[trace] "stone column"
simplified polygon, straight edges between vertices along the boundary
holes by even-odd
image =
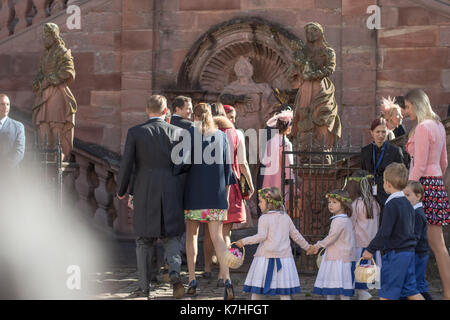
[[[94,214],[95,209],[92,205],[90,201],[94,195],[94,188],[90,180],[89,176],[90,164],[87,159],[81,158],[83,157],[78,157],[77,161],[79,165],[79,175],[75,182],[75,187],[79,196],[76,206],[82,213],[91,216]]]
[[[95,222],[102,227],[109,227],[109,215],[108,211],[112,203],[113,196],[108,190],[107,186],[107,182],[109,178],[111,173],[105,168],[97,165],[96,171],[99,181],[98,189],[97,187],[94,192],[97,205],[97,210],[95,211],[94,218]]]
[[[48,12],[50,1],[51,0],[33,0],[34,4],[37,9],[37,13],[35,17],[33,19],[33,24],[37,24],[41,21],[45,19],[49,16],[49,10]]]
[[[12,22],[15,16],[14,4],[13,0],[3,0],[1,1],[0,22],[0,39],[4,38],[8,36],[13,33],[10,30],[10,25]]]
[[[17,18],[18,17],[19,21],[15,27],[14,32],[16,33],[24,29],[29,25],[27,19],[27,18],[30,14],[29,13],[32,9],[33,4],[31,0],[16,0],[15,3],[16,3],[15,8]]]

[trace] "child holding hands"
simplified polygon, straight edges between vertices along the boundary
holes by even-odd
[[[334,300],[336,296],[340,296],[340,300],[349,300],[354,294],[354,289],[352,271],[352,262],[355,261],[355,254],[354,250],[355,244],[355,240],[352,223],[350,219],[352,213],[351,200],[347,191],[340,190],[335,190],[325,195],[328,200],[328,209],[332,213],[330,229],[328,236],[315,244],[313,252],[317,253],[320,248],[327,248],[321,262],[314,286],[313,293],[320,295],[326,295],[328,300]]]
[[[304,250],[310,249],[310,245],[296,229],[291,219],[284,209],[280,190],[276,186],[259,190],[259,204],[262,214],[258,222],[258,232],[256,235],[244,238],[236,242],[236,246],[242,247],[246,245],[259,243],[259,244],[245,281],[243,291],[252,293],[252,300],[263,299],[263,295],[279,295],[281,300],[290,300],[292,294],[300,293],[300,284],[298,274],[292,252],[290,241],[290,237]]]

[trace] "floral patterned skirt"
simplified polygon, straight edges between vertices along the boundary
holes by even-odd
[[[444,226],[450,224],[450,208],[448,200],[448,197],[442,177],[436,176],[427,176],[425,177],[421,177],[419,181],[422,185],[424,189],[423,205],[423,209],[426,216],[428,224],[439,225]]]
[[[196,210],[185,210],[184,212],[184,216],[186,220],[194,220],[203,222],[214,221],[220,221],[227,220],[227,209],[198,209]]]

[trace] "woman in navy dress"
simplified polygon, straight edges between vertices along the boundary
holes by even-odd
[[[196,294],[197,283],[195,276],[195,265],[198,251],[197,244],[199,226],[201,222],[208,223],[208,230],[220,264],[221,274],[225,276],[225,299],[233,299],[234,295],[228,268],[222,261],[227,247],[222,235],[222,222],[227,219],[228,199],[230,185],[238,183],[233,173],[230,158],[229,148],[227,138],[225,133],[217,129],[212,116],[209,105],[205,103],[200,103],[194,107],[194,127],[189,130],[191,142],[190,162],[188,167],[184,195],[184,210],[186,226],[186,251],[189,274],[189,286],[186,294]]]

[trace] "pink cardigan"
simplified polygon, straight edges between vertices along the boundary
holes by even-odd
[[[373,218],[368,220],[366,210],[363,199],[360,197],[354,201],[353,200],[352,206],[353,212],[351,218],[356,243],[356,247],[362,248],[366,248],[375,236],[378,230],[379,219],[380,215],[380,207],[377,201],[372,197],[372,210]]]
[[[258,221],[258,232],[256,235],[248,237],[242,239],[244,245],[260,243],[254,256],[263,256],[267,258],[281,258],[292,257],[292,250],[290,240],[291,237],[302,249],[307,250],[309,249],[310,245],[299,232],[295,227],[289,215],[285,213],[276,211],[269,211],[261,216]]]
[[[332,220],[328,236],[324,239],[316,243],[316,246],[328,248],[326,250],[326,260],[341,260],[345,262],[350,262],[355,261],[355,238],[352,223],[349,217],[345,214],[339,214],[331,217]]]
[[[413,134],[406,145],[406,149],[412,158],[409,179],[418,181],[421,177],[430,176],[443,176],[448,165],[446,143],[446,134],[445,129],[441,122],[433,120],[425,120],[417,125]]]

